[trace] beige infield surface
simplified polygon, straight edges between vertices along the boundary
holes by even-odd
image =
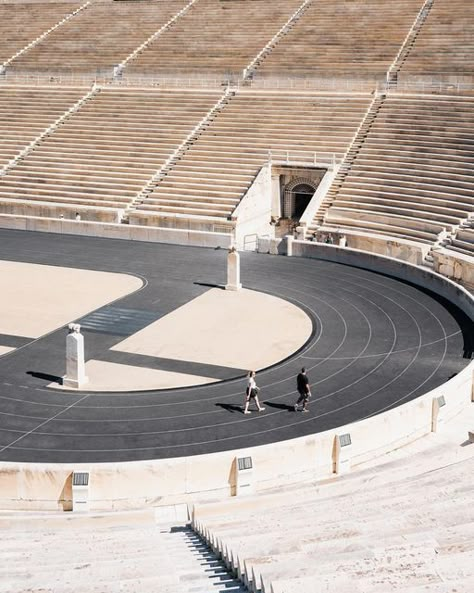
[[[56,329],[116,299],[124,296],[140,288],[143,283],[141,279],[130,275],[25,263],[0,260],[0,276],[2,280],[0,295],[0,334],[6,334],[25,337],[36,338]]]
[[[311,335],[312,325],[310,318],[298,307],[282,299],[262,293],[245,289],[235,292],[213,288],[115,345],[111,350],[148,356],[235,369],[262,369],[278,362],[299,349]],[[3,314],[0,319],[0,334],[37,338],[138,289],[142,286],[142,280],[130,275],[4,261],[0,261],[0,273],[3,278],[0,305]],[[217,381],[208,366],[202,375],[188,374],[90,359],[86,364],[86,374],[90,380],[84,389],[96,391],[126,391],[169,388],[203,384]],[[0,356],[14,350],[0,342]],[[85,332],[85,349],[87,361],[87,332]]]
[[[262,293],[244,289],[234,292],[217,289],[212,289],[115,345],[111,350],[162,358],[242,369],[261,369],[276,363],[300,348],[312,334],[312,324],[308,316],[299,308],[284,300]],[[86,362],[86,371],[89,381],[85,389],[97,391],[127,391],[181,387],[216,382],[217,378],[179,373],[93,360]]]

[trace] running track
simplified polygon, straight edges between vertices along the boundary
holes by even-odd
[[[312,317],[314,331],[310,340],[298,353],[275,366],[259,372],[257,377],[266,411],[245,416],[240,411],[245,384],[241,369],[221,369],[224,381],[200,387],[161,391],[118,394],[71,393],[47,388],[48,382],[64,373],[64,327],[38,340],[18,341],[16,351],[0,358],[0,461],[49,462],[103,462],[178,457],[258,445],[323,431],[377,414],[411,400],[446,381],[470,362],[463,358],[463,332],[469,331],[469,322],[456,308],[413,286],[388,277],[352,267],[321,261],[244,253],[241,257],[243,286],[270,293],[300,306]],[[144,288],[113,305],[149,312],[157,309],[164,315],[215,285],[225,283],[226,251],[111,240],[0,230],[3,259],[135,274],[146,280]],[[295,376],[303,364],[308,370],[314,396],[308,414],[294,413]],[[98,358],[123,336],[86,332],[88,358]],[[194,372],[193,364],[157,359],[155,368]]]

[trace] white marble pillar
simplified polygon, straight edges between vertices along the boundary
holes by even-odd
[[[72,323],[68,325],[69,331],[66,340],[66,374],[63,379],[63,385],[69,387],[79,389],[89,381],[85,373],[84,340],[83,336],[80,332],[80,325]]]
[[[227,283],[224,289],[229,290],[236,291],[241,289],[242,285],[240,282],[240,256],[235,247],[233,247],[228,251],[227,262]]]
[[[287,247],[287,256],[291,257],[292,255],[293,257],[293,243],[294,239],[293,235],[286,235]]]

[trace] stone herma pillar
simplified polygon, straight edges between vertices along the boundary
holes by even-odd
[[[227,262],[227,283],[224,289],[235,291],[239,290],[243,287],[240,282],[240,256],[235,247],[233,247],[228,251]]]
[[[84,338],[80,331],[80,325],[72,323],[68,325],[69,331],[66,340],[66,374],[63,379],[63,385],[69,387],[79,389],[88,382],[85,372],[84,345]]]

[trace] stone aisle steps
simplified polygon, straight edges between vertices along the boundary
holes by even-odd
[[[224,566],[188,526],[156,525],[150,516],[140,515],[138,521],[126,514],[113,522],[114,515],[94,515],[98,525],[105,519],[105,525],[94,528],[90,516],[33,515],[31,522],[26,515],[8,515],[0,517],[0,530],[2,534],[2,545],[0,549],[0,593],[119,593],[245,593],[246,589],[231,577]]]

